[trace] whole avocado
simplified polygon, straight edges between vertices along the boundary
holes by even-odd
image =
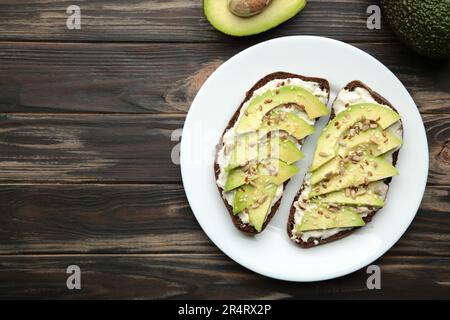
[[[400,38],[403,41],[419,54],[437,59],[446,59],[450,58],[450,0],[380,0],[384,14],[391,26]]]

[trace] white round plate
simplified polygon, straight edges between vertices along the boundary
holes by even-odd
[[[410,225],[419,207],[425,188],[428,170],[428,147],[423,122],[415,104],[408,92],[395,75],[372,56],[348,44],[327,38],[308,36],[293,36],[280,38],[264,42],[242,51],[220,66],[208,79],[198,93],[188,113],[184,126],[181,145],[181,168],[184,187],[192,210],[201,226],[210,239],[227,255],[241,265],[260,274],[274,278],[293,281],[317,281],[339,277],[357,270],[373,262],[394,245]],[[274,71],[283,71],[318,77],[326,78],[331,85],[330,105],[339,90],[352,80],[361,80],[390,101],[400,113],[404,128],[404,143],[400,152],[397,167],[401,174],[392,180],[385,207],[376,214],[374,220],[344,239],[309,249],[303,249],[289,239],[286,229],[290,206],[311,160],[317,138],[327,119],[320,120],[315,134],[307,139],[303,149],[307,156],[299,163],[300,173],[290,181],[285,191],[279,211],[262,233],[253,237],[245,235],[235,228],[226,209],[216,186],[213,168],[215,148],[228,122],[244,98],[244,94],[261,78]]]

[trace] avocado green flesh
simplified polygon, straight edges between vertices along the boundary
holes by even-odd
[[[245,184],[245,177],[241,179],[243,182],[236,191],[233,206],[233,213],[236,214],[245,210],[249,216],[250,223],[259,233],[261,230],[272,201],[278,187],[298,172],[298,168],[295,166],[286,164],[282,161],[273,159],[268,159],[259,164],[258,167],[256,177],[252,184]],[[241,168],[238,168],[242,174],[245,175]],[[272,171],[277,173],[273,175],[270,175]],[[259,201],[264,201],[261,203],[256,203]]]
[[[260,132],[265,133],[270,132],[274,130],[281,130],[286,132],[294,137],[298,140],[300,140],[307,136],[312,134],[315,130],[314,126],[311,126],[298,116],[291,112],[283,113],[285,112],[270,112],[270,120],[263,120],[263,123],[261,127]]]
[[[247,134],[239,136],[236,140],[233,148],[233,152],[232,157],[227,167],[227,171],[237,167],[245,164],[250,161],[255,160],[258,156],[258,152],[259,138],[257,133],[252,132]]]
[[[303,158],[304,156],[303,152],[297,148],[296,144],[290,140],[286,138],[273,138],[266,143],[260,145],[258,158],[260,162],[266,159],[271,158],[278,159],[288,164],[291,164]]]
[[[361,132],[353,138],[342,140],[346,143],[346,147],[339,146],[337,154],[343,157],[347,157],[353,150],[358,149],[376,157],[394,149],[401,145],[402,140],[388,131],[377,129],[373,129],[363,132]],[[335,157],[320,167],[316,170],[312,172],[311,179],[311,184],[314,185],[328,177],[329,178],[339,173],[340,165],[340,157]],[[371,142],[372,138],[375,142]]]
[[[298,173],[299,169],[293,165],[289,165],[282,161],[270,159],[269,161],[265,161],[261,163],[258,167],[259,174],[262,178],[266,179],[268,183],[272,183],[276,185],[280,185]]]
[[[345,156],[349,154],[349,152],[359,147],[363,150],[367,150],[369,154],[376,157],[394,149],[401,145],[402,141],[399,137],[392,133],[387,130],[375,129],[369,129],[368,131],[362,132],[351,138],[348,138],[342,141],[346,143],[346,147],[340,146],[338,150],[338,155]]]
[[[233,157],[227,167],[227,170],[231,170],[250,162],[257,160],[262,161],[269,158],[279,159],[288,164],[291,164],[303,158],[304,156],[303,152],[297,148],[296,144],[288,139],[270,138],[264,143],[254,142],[251,138],[249,146],[246,141],[238,142],[235,144],[233,152]]]
[[[236,131],[239,134],[257,130],[262,126],[263,118],[268,112],[277,107],[284,104],[295,104],[304,107],[309,118],[312,119],[328,114],[328,109],[317,97],[307,90],[298,86],[291,86],[283,86],[276,90],[269,90],[262,94],[253,98],[249,103],[242,116],[237,124]]]
[[[259,206],[256,208],[252,208],[248,209],[248,214],[250,223],[251,223],[258,233],[259,232],[261,231],[268,212],[270,208],[273,197],[274,196],[271,197],[267,197],[265,201]]]
[[[304,158],[304,153],[300,150],[297,148],[296,144],[291,141],[288,139],[280,139],[278,145],[278,153],[276,150],[275,153],[271,152],[271,154],[275,154],[275,158],[277,158],[287,163],[287,164],[291,164],[295,162]]]
[[[264,93],[250,100],[235,127],[236,136],[231,158],[225,170],[228,171],[228,177],[224,187],[224,192],[235,191],[233,203],[233,214],[244,212],[248,215],[249,222],[257,232],[261,231],[278,187],[300,171],[293,163],[303,158],[304,155],[290,137],[300,140],[314,132],[314,128],[303,117],[303,113],[299,114],[295,106],[289,109],[287,105],[301,106],[311,119],[328,113],[328,109],[318,98],[308,91],[298,86],[281,86],[274,90],[268,90]],[[224,149],[225,156],[229,155],[228,150]],[[272,134],[275,130],[280,134]]]
[[[312,187],[309,197],[313,197],[339,190],[349,187],[361,185],[363,184],[380,180],[390,177],[398,175],[397,169],[381,157],[367,157],[363,160],[355,164],[349,162],[345,168],[345,174],[332,177],[325,185],[319,184]],[[365,164],[364,160],[368,161],[368,165]]]
[[[319,201],[322,203],[333,203],[347,205],[369,206],[378,207],[383,207],[384,203],[383,199],[376,194],[367,192],[363,194],[358,194],[353,198],[345,194],[345,190],[339,190],[322,196]]]
[[[248,184],[248,180],[252,181],[258,178],[260,179],[264,179],[267,184],[272,183],[276,185],[280,185],[289,179],[293,176],[298,172],[298,168],[293,165],[289,165],[282,161],[277,159],[267,159],[257,165],[255,174],[249,176],[241,167],[231,170],[228,176],[227,180],[225,184],[224,191],[227,192],[237,188],[244,184]]]
[[[337,159],[333,159],[325,164],[315,171],[311,173],[311,185],[314,185],[323,180],[331,177],[338,174],[340,166],[339,167],[339,162]]]
[[[256,174],[252,176],[250,176],[244,172],[245,171],[241,168],[235,168],[229,172],[224,188],[224,191],[227,192],[239,187],[245,184],[258,178]]]
[[[304,211],[301,222],[296,225],[296,230],[302,232],[316,230],[323,230],[336,228],[357,227],[365,226],[365,223],[361,217],[355,209],[351,207],[342,207],[337,211],[332,211],[323,206],[320,206]]]
[[[284,0],[272,0],[270,4],[260,13],[254,16],[242,18],[235,15],[228,9],[228,0],[204,0],[203,3],[205,16],[212,25],[218,30],[226,34],[234,36],[246,36],[260,33],[270,29],[286,21],[295,16],[298,12],[302,10],[306,4],[306,0],[292,0],[288,1]]]
[[[404,0],[400,1],[386,0],[381,0],[381,4],[383,8],[383,13],[392,28],[400,38],[404,42],[419,54],[434,58],[441,59],[450,58],[450,2],[447,0]]]
[[[400,116],[395,111],[388,107],[372,103],[362,103],[348,106],[345,110],[339,113],[334,119],[330,121],[326,127],[321,133],[319,137],[316,149],[311,167],[311,171],[316,170],[336,156],[338,148],[338,142],[342,135],[352,127],[357,122],[364,118],[368,120],[376,121],[379,126],[383,129],[385,129],[400,119]]]
[[[250,207],[260,200],[266,197],[273,198],[278,187],[273,184],[269,184],[259,183],[257,178],[255,181],[255,185],[244,185],[237,189],[234,199],[233,208],[233,213],[236,214],[241,212],[245,209]]]

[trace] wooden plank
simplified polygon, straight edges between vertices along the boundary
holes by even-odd
[[[182,128],[184,116],[90,114],[35,115],[19,114],[9,114],[0,121],[0,181],[63,182],[71,183],[96,182],[125,182],[129,183],[181,181],[178,165],[174,164],[171,159],[172,149],[179,141],[171,142],[171,134],[176,129]]]
[[[447,114],[438,116],[441,118],[437,121],[436,115],[422,115],[427,132],[429,148],[429,168],[428,183],[433,184],[449,185],[450,173],[450,129],[449,125],[450,121],[450,115]]]
[[[181,0],[149,1],[139,0],[110,2],[101,0],[79,1],[57,0],[53,1],[37,0],[29,0],[21,1],[19,6],[15,1],[2,0],[0,4],[0,40],[47,40],[70,41],[108,41],[207,42],[229,42],[231,38],[215,30],[204,17],[201,0]],[[368,30],[366,26],[367,8],[374,1],[366,0],[309,0],[307,6],[300,14],[281,26],[252,39],[259,41],[280,36],[303,34],[327,36],[345,40],[359,39],[368,41],[395,40],[393,33],[383,21],[382,30]],[[66,10],[68,6],[76,4],[81,8],[81,30],[68,30],[66,23],[68,16]]]
[[[6,114],[0,120],[0,182],[50,182],[68,183],[99,182],[138,183],[181,182],[179,167],[171,161],[172,150],[180,142],[171,140],[172,131],[183,128],[184,115],[118,114]],[[430,151],[430,163],[429,184],[450,185],[450,131],[448,127],[450,114],[430,114],[423,117],[427,128]]]
[[[136,113],[186,113],[197,91],[210,74],[225,60],[249,46],[249,42],[234,42],[222,44],[115,44],[7,43],[0,43],[0,93],[0,112],[113,112]],[[415,56],[400,44],[377,43],[352,43],[359,48],[373,55],[393,71],[400,79],[411,93],[422,113],[441,113],[450,111],[450,91],[447,79],[448,69],[440,63]]]
[[[219,251],[209,240],[199,226],[190,209],[182,185],[165,185],[0,185],[0,254],[26,254],[49,253],[56,254],[79,253],[196,253],[218,253]],[[390,251],[390,255],[401,256],[443,256],[450,257],[450,225],[448,217],[450,210],[450,187],[428,187],[421,208],[408,231]]]
[[[313,283],[296,283],[273,280],[248,271],[223,255],[180,255],[147,255],[53,256],[3,256],[0,262],[0,298],[116,298],[168,299],[172,298],[245,299],[272,299],[295,298],[299,299],[324,298],[381,298],[385,299],[398,298],[406,299],[417,298],[448,298],[450,291],[450,258],[399,257],[385,256],[375,263],[381,267],[381,290],[368,290],[366,284],[368,276],[364,269],[338,279]],[[81,290],[67,290],[66,285],[66,267],[75,264],[81,268]],[[406,285],[414,290],[404,290]]]
[[[182,185],[168,185],[12,185],[0,187],[0,254],[39,253],[134,253],[218,252],[201,230],[190,209]]]

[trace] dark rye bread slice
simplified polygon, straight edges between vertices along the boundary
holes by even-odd
[[[238,118],[242,107],[252,96],[255,91],[263,86],[267,83],[273,80],[278,79],[298,78],[304,81],[317,82],[321,89],[327,91],[329,96],[330,89],[328,81],[326,79],[313,77],[308,77],[296,74],[285,72],[275,72],[265,76],[265,77],[259,80],[246,94],[245,98],[241,103],[239,107],[233,115],[224,131],[222,135],[223,136],[227,130],[233,127]],[[223,196],[223,189],[218,186],[218,190],[234,224],[241,231],[248,234],[258,234],[257,230],[251,225],[244,224],[238,216],[233,214],[232,206],[227,202]],[[262,227],[261,232],[264,230],[277,211],[281,202],[282,196],[272,207]],[[223,145],[222,138],[221,139],[216,147],[216,158],[214,164],[214,173],[217,181],[219,174],[219,167],[217,160],[218,153]],[[284,188],[288,182],[287,180],[284,184]],[[302,143],[303,139],[298,142]]]
[[[349,235],[354,231],[358,229],[357,227],[351,229],[342,231],[330,237],[324,239],[316,238],[310,238],[305,242],[299,237],[295,237],[293,240],[300,246],[304,248],[308,248],[327,243],[344,238]],[[364,88],[370,93],[374,100],[380,104],[387,105],[397,112],[390,102],[388,101],[378,93],[374,91],[361,81],[356,80],[347,84],[344,89],[351,91],[353,91],[357,88]],[[293,204],[297,202],[304,189],[304,185],[302,185],[295,198],[291,207],[287,228],[287,231],[290,238],[294,238],[292,231],[294,227],[295,221],[294,222],[296,209]],[[363,219],[366,223],[370,222],[376,213],[381,209],[371,208],[368,214]],[[399,150],[396,150],[392,155],[392,164],[395,166],[397,162]],[[330,118],[331,121],[336,115],[332,107]],[[383,181],[388,187],[392,179],[388,178]],[[317,244],[313,243],[317,240]]]

